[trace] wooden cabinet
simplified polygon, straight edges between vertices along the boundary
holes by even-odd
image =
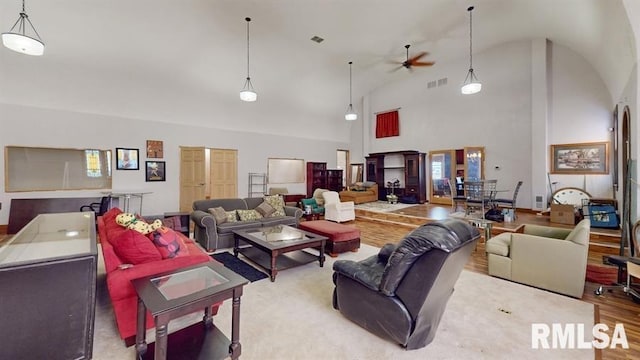
[[[327,172],[327,190],[339,192],[343,190],[343,170],[339,169],[328,169]]]
[[[426,176],[425,165],[426,153],[408,153],[404,155],[405,165],[405,196],[410,195],[414,195],[419,203],[423,203],[426,202]]]
[[[409,150],[411,151],[401,151],[378,153],[371,153],[366,158],[366,177],[367,181],[373,181],[378,184],[379,192],[379,200],[386,201],[386,196],[388,191],[392,191],[399,197],[400,201],[422,203],[426,202],[426,172],[425,167],[426,157],[425,153]],[[400,188],[391,189],[387,189],[387,182],[391,181],[397,179],[400,181]]]
[[[384,157],[374,156],[367,156],[366,159],[366,181],[378,182],[378,174],[382,173],[382,169]],[[380,180],[382,181],[385,179],[381,178]],[[378,189],[381,190],[383,189]]]
[[[316,188],[327,188],[326,179],[327,181],[326,170],[326,163],[322,162],[307,162],[307,172],[306,176],[307,186],[307,196],[312,198],[313,192]]]
[[[307,162],[307,172],[306,176],[307,192],[307,196],[311,197],[315,189],[319,188],[326,189],[333,191],[342,191],[342,178],[343,170],[339,169],[327,169],[327,166],[326,162]]]

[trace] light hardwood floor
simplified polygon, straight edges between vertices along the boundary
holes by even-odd
[[[607,349],[596,352],[596,358],[609,359],[640,359],[640,305],[633,302],[630,297],[619,290],[608,292],[601,296],[596,296],[593,291],[600,285],[593,283],[587,282],[582,300],[596,305],[596,322],[601,322],[607,325],[612,330],[616,323],[623,323],[631,349]],[[430,219],[440,219],[446,217],[451,212],[449,206],[440,206],[424,204],[384,214],[374,214],[367,212],[357,211],[357,219],[351,223],[358,227],[361,231],[361,239],[363,243],[379,247],[387,243],[397,243],[409,232],[419,225],[424,223]],[[484,240],[481,240],[466,265],[467,270],[488,274],[487,259],[484,249]],[[554,226],[567,227],[562,225],[549,223],[549,217],[536,215],[535,213],[519,212],[518,218],[514,223],[506,224],[501,224],[501,226],[515,229],[522,224],[529,223]],[[605,248],[595,247],[595,251],[590,249],[588,263],[602,265],[602,256],[613,252]],[[620,232],[608,230],[603,230],[604,235],[615,237]]]

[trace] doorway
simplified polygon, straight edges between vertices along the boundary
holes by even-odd
[[[349,150],[337,149],[337,159],[336,163],[337,165],[337,169],[343,169],[342,176],[342,189],[346,188],[347,184],[347,179],[351,179],[351,167],[347,165],[349,165]]]

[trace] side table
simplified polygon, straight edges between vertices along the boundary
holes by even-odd
[[[480,229],[484,229],[484,242],[486,243],[491,238],[492,226],[494,222],[490,220],[482,219],[480,219],[468,218],[467,221],[474,226]]]
[[[306,221],[320,220],[320,214],[317,213],[305,214],[303,212],[303,216]]]
[[[138,295],[136,346],[136,351],[138,359],[149,359],[162,360],[175,357],[194,359],[221,359],[226,358],[237,359],[241,353],[239,334],[240,298],[247,280],[217,263],[209,262],[132,280],[133,285]],[[232,327],[230,340],[214,325],[210,307],[232,297]],[[203,321],[168,335],[168,325],[171,320],[196,311],[204,309]],[[146,317],[147,309],[153,317],[156,331],[156,343],[148,346],[146,340]]]

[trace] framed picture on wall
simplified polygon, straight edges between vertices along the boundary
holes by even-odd
[[[146,175],[146,182],[161,181],[166,181],[165,172],[165,161],[145,161]]]
[[[139,170],[139,149],[123,148],[116,148],[116,170]]]
[[[558,174],[609,174],[609,142],[592,142],[590,143],[583,143],[567,144],[551,145],[550,152],[551,159],[550,164],[551,168],[549,173]]]
[[[157,140],[147,140],[147,158],[163,158],[163,141]]]

